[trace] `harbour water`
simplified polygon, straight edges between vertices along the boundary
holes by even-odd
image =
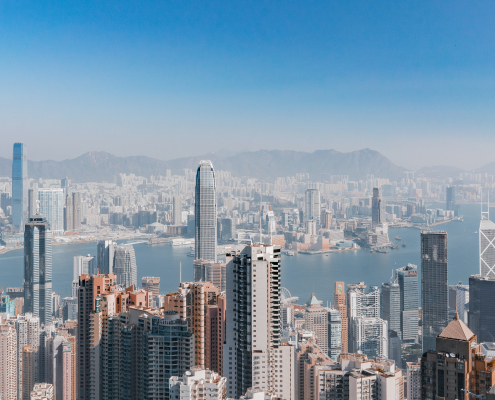
[[[292,257],[282,255],[282,285],[288,289],[292,295],[299,297],[299,304],[307,301],[314,288],[316,296],[326,304],[333,301],[333,287],[335,281],[343,281],[347,284],[363,281],[369,286],[378,285],[389,280],[392,274],[392,270],[410,263],[420,266],[420,230],[411,228],[389,229],[389,235],[393,243],[397,234],[401,239],[400,244],[405,241],[406,247],[399,246],[399,249],[389,249],[388,253],[371,253],[365,248],[359,250],[315,255],[296,254]],[[478,254],[479,250],[478,237],[480,205],[462,205],[461,211],[464,217],[464,222],[448,222],[432,228],[436,230],[446,230],[448,237],[449,285],[461,281],[466,284],[470,275],[478,273],[479,267]],[[179,265],[182,264],[182,281],[193,280],[193,259],[186,255],[191,251],[189,246],[178,246],[162,245],[150,246],[144,243],[134,245],[138,269],[138,286],[143,276],[157,276],[161,277],[160,292],[165,293],[176,289],[179,283]],[[73,266],[73,255],[96,255],[96,243],[53,246],[53,289],[63,297],[70,296]],[[0,287],[23,286],[23,250],[16,250],[0,255]]]

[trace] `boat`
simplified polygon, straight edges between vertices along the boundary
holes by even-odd
[[[294,256],[294,251],[288,250],[286,252],[287,257],[288,256]]]
[[[405,241],[404,242],[403,240],[402,247],[406,247]]]
[[[388,251],[384,249],[377,249],[376,252],[381,253],[388,253]]]
[[[397,234],[395,240],[396,240],[400,241],[401,239]]]
[[[390,248],[394,249],[398,249],[399,247],[399,245],[395,245]]]
[[[188,253],[187,256],[191,257],[195,257],[195,253]]]

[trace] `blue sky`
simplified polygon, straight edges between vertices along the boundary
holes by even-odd
[[[10,157],[13,141],[27,142],[31,160],[72,158],[91,150],[107,151],[117,155],[144,155],[166,159],[226,149],[240,150],[277,149],[313,151],[317,149],[355,150],[368,147],[378,150],[398,164],[410,168],[439,164],[473,168],[495,160],[495,29],[495,1],[362,1],[220,1],[216,2],[160,1],[41,1],[35,2],[3,0],[0,6],[0,156]]]

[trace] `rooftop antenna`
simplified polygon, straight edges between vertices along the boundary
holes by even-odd
[[[484,220],[484,219],[489,220],[489,189],[487,192],[487,200],[486,209],[484,212],[483,202],[482,189],[481,192],[481,197],[480,195],[481,201],[481,219]]]

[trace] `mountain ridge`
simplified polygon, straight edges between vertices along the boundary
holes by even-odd
[[[75,158],[61,161],[28,161],[28,174],[29,178],[61,179],[66,176],[75,182],[112,182],[119,173],[132,174],[148,177],[152,175],[165,175],[167,169],[171,169],[173,174],[182,173],[186,168],[195,170],[201,159],[210,159],[216,170],[230,171],[232,175],[237,177],[248,176],[270,181],[278,177],[292,176],[298,173],[309,173],[312,180],[318,180],[330,175],[348,175],[351,180],[364,179],[368,174],[396,180],[403,177],[404,168],[396,165],[377,151],[367,148],[346,153],[333,150],[318,150],[311,153],[307,152],[287,150],[263,150],[237,153],[224,150],[222,156],[212,153],[199,156],[184,157],[171,160],[161,160],[146,156],[137,156],[119,157],[107,152],[99,151],[91,151]],[[0,157],[0,176],[11,176],[11,160]]]

